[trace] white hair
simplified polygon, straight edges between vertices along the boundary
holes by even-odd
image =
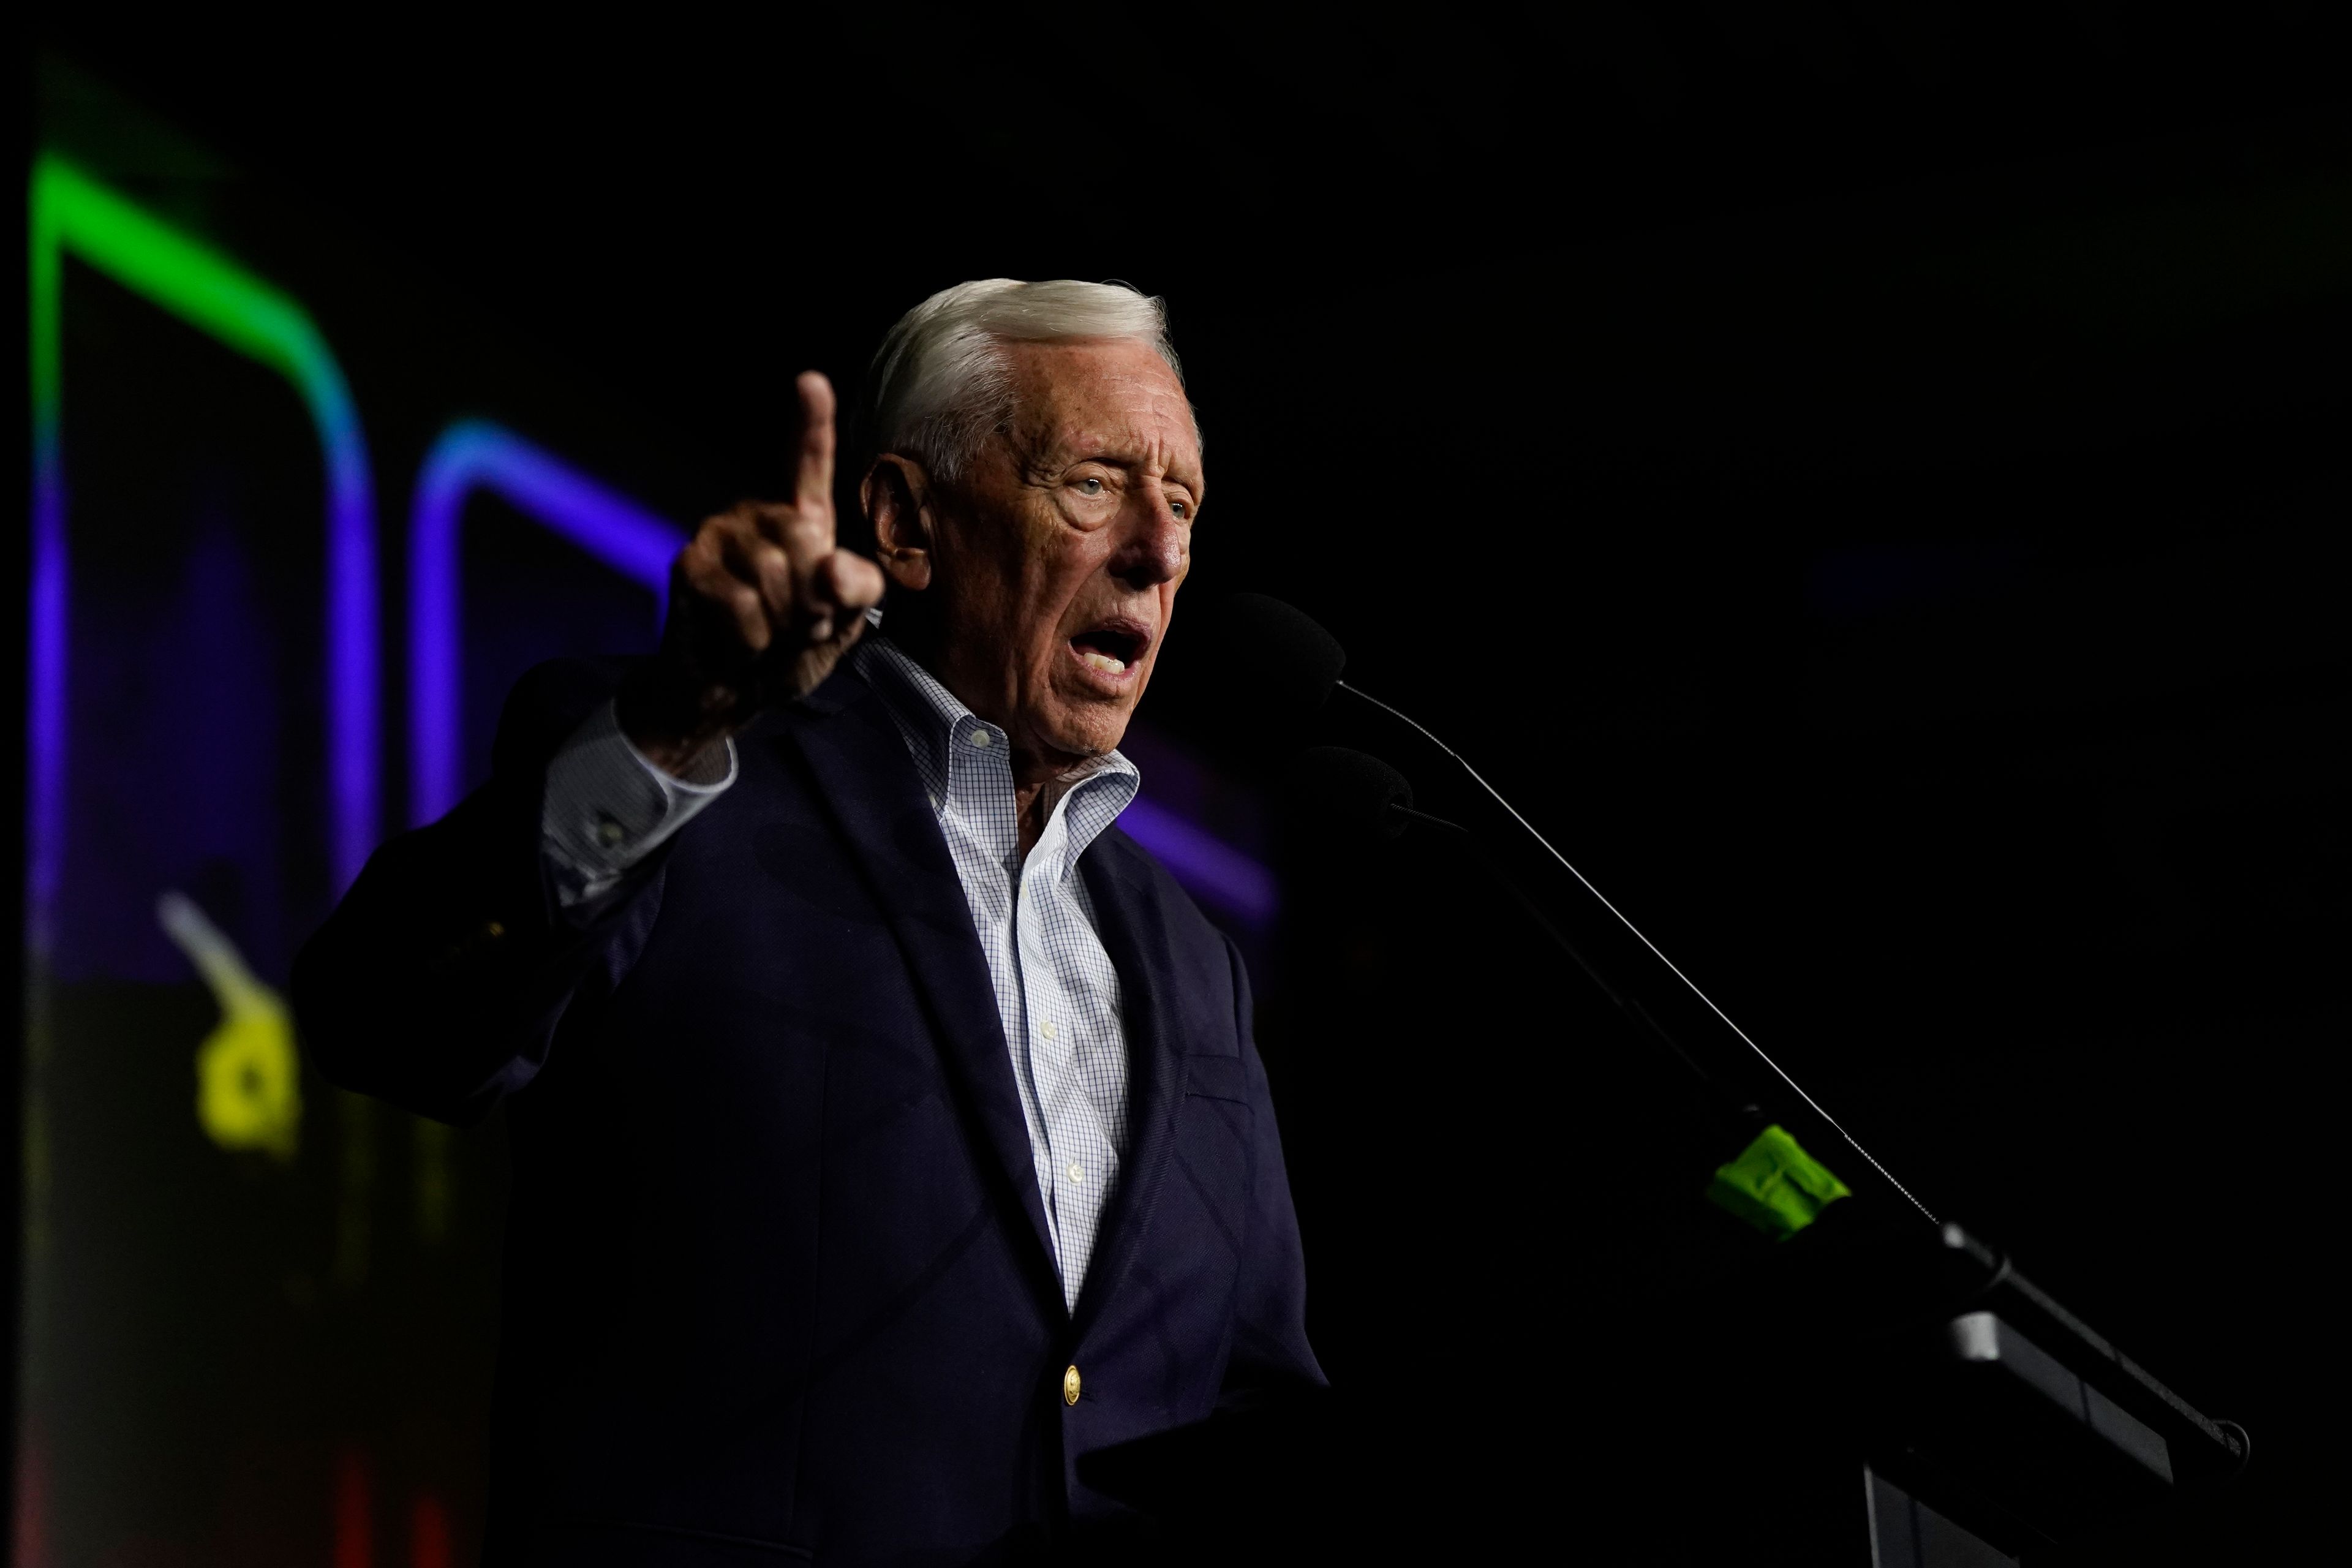
[[[1181,368],[1169,338],[1164,301],[1123,283],[994,279],[961,283],[934,294],[902,316],[886,336],[869,370],[865,402],[866,438],[869,453],[897,452],[914,458],[936,479],[951,484],[961,479],[982,439],[1006,424],[1012,414],[1012,383],[1000,345],[1008,342],[1050,342],[1093,339],[1130,340],[1150,345],[1181,380]]]

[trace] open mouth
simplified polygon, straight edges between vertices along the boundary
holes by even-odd
[[[1136,665],[1149,646],[1149,632],[1135,623],[1124,620],[1114,620],[1079,633],[1069,639],[1069,646],[1080,662],[1097,672],[1112,677],[1123,676]]]

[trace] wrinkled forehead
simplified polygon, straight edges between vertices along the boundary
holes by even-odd
[[[1136,340],[1096,340],[1003,344],[1013,399],[1006,432],[1018,454],[1030,461],[1074,461],[1095,456],[1134,461],[1186,477],[1198,478],[1202,455],[1198,426],[1176,372],[1149,344]]]

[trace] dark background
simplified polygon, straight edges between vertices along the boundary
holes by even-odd
[[[327,238],[251,237],[289,268],[305,244],[357,259],[314,302],[355,367],[415,353],[409,322],[453,365],[536,386],[570,444],[679,516],[786,481],[793,373],[813,363],[849,386],[889,320],[929,290],[971,276],[1121,277],[1169,298],[1211,459],[1192,592],[1258,587],[1307,607],[1349,645],[1351,679],[1420,715],[1465,751],[1936,1212],[1967,1222],[2203,1410],[2245,1423],[2258,1460],[2234,1493],[2083,1549],[2070,1561],[2280,1562],[2322,1512],[2336,1468],[2326,1316],[2347,874],[2341,426],[2352,288],[2352,55],[2325,7],[2237,5],[2154,16],[2098,3],[2024,9],[1780,2],[1273,17],[1239,10],[788,6],[748,26],[646,16],[530,26],[422,13],[301,30],[81,8],[46,26],[57,54],[201,137]],[[1609,1280],[1579,1247],[1609,1184],[1580,1157],[1583,1130],[1615,1116],[1563,977],[1453,866],[1411,837],[1292,896],[1261,980],[1330,1373],[1360,1386],[1452,1375],[1475,1403],[1558,1345],[1498,1343],[1476,1325]],[[1562,1410],[1510,1412],[1538,1443]],[[1355,1217],[1372,1206],[1412,1218],[1370,1235]]]

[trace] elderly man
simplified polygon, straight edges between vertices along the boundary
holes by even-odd
[[[503,721],[492,779],[440,823],[387,843],[297,966],[296,999],[307,1047],[334,1081],[452,1122],[508,1107],[516,1166],[493,1456],[491,1561],[604,1563],[957,1562],[1018,1550],[1116,1510],[1075,1479],[1075,1457],[1319,1374],[1304,1335],[1300,1246],[1239,954],[1114,821],[1139,784],[1118,747],[1169,628],[1203,491],[1200,442],[1157,301],[1116,286],[990,280],[944,290],[898,322],[873,364],[862,500],[880,564],[835,547],[832,390],[804,374],[798,489],[789,504],[746,503],[705,523],[678,559],[659,652],[628,670],[547,666],[520,686]]]

